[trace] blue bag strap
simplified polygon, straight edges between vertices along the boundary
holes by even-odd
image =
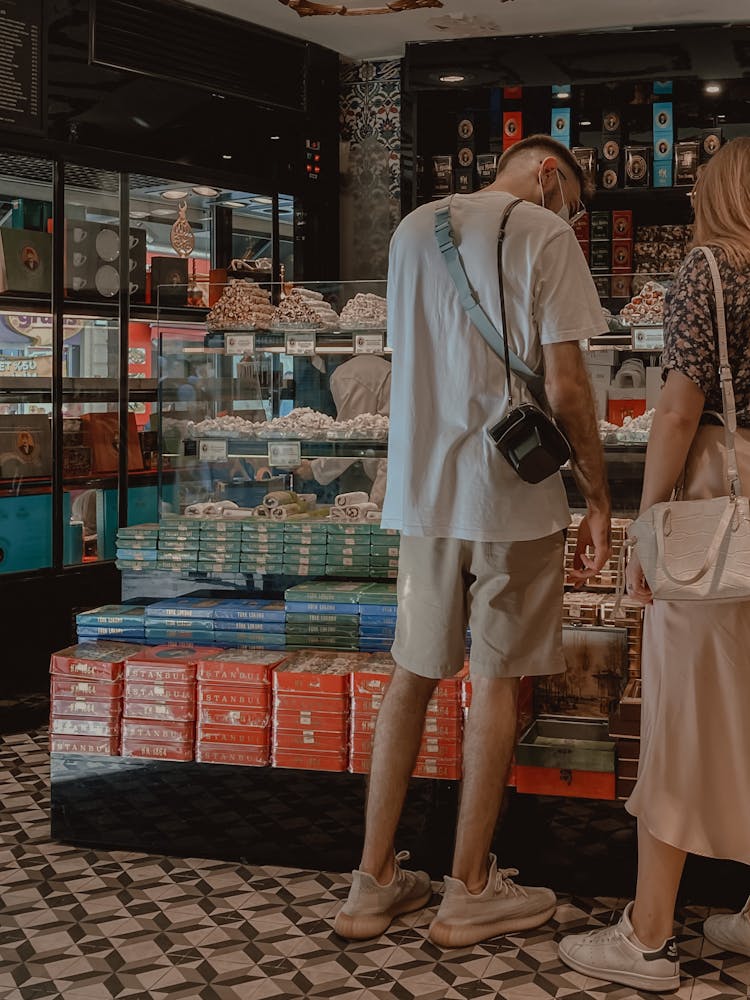
[[[510,349],[507,340],[494,324],[483,308],[477,294],[470,284],[455,238],[451,222],[449,205],[436,211],[434,225],[435,237],[449,273],[457,289],[461,304],[475,327],[493,352],[510,365],[510,369],[523,380],[536,400],[545,410],[544,393],[544,376],[532,370]],[[506,223],[510,213],[523,199],[517,199],[507,207],[502,220],[499,235],[499,245],[504,240]],[[508,372],[508,387],[511,400],[510,372]],[[502,273],[498,278],[502,283]]]

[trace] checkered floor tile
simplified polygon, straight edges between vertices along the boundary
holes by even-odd
[[[331,919],[347,892],[347,879],[340,875],[111,851],[82,850],[50,841],[48,827],[49,771],[44,730],[0,737],[0,1000],[146,998],[153,1000],[268,1000],[304,997],[343,1000],[466,1000],[501,997],[505,1000],[547,1000],[551,998],[619,1000],[640,996],[631,990],[594,981],[569,970],[558,961],[556,943],[564,933],[608,925],[616,920],[625,900],[561,898],[554,920],[538,931],[499,938],[470,949],[442,952],[426,939],[431,910],[398,919],[381,939],[360,944],[345,943],[332,932]],[[679,912],[677,931],[684,975],[677,1000],[722,1000],[750,996],[750,960],[721,953],[702,938],[701,925],[708,911],[689,906]]]

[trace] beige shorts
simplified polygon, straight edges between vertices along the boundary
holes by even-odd
[[[495,678],[558,674],[565,669],[562,648],[562,610],[564,579],[564,537],[561,531],[541,539],[504,543],[484,543],[453,539],[402,536],[398,580],[398,618],[392,654],[399,665],[412,673],[431,678],[451,677],[460,671],[466,659],[465,638],[467,624],[471,630],[470,673]]]

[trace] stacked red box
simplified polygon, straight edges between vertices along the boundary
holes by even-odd
[[[209,647],[197,647],[186,645],[164,645],[144,648],[141,652],[128,658],[125,667],[124,703],[121,756],[180,761],[194,760],[194,738],[196,703],[196,671],[198,662],[214,650]]]
[[[272,672],[285,659],[282,653],[242,648],[217,650],[199,661],[197,668],[197,728],[196,761],[207,763],[232,764],[248,766],[267,766],[270,762],[272,706]]]
[[[121,724],[124,666],[128,657],[141,651],[141,646],[113,641],[98,641],[73,646],[53,654],[50,662],[51,682],[50,746],[51,752],[100,754],[118,756]]]
[[[465,671],[461,675],[438,683],[434,694],[428,705],[420,751],[413,774],[417,777],[429,777],[460,780],[463,733],[463,718],[460,701],[462,681]],[[374,654],[362,668],[352,672],[350,686],[351,708],[351,732],[349,770],[355,773],[369,773],[376,721],[385,691],[392,675],[395,664],[390,654]]]
[[[347,770],[349,751],[349,678],[351,673],[369,660],[368,654],[300,651],[289,658],[274,671],[273,680],[274,702],[272,764],[277,767],[333,771]]]

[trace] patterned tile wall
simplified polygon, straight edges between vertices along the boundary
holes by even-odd
[[[400,125],[401,103],[400,60],[377,62],[342,62],[340,84],[340,119],[342,210],[341,270],[343,279],[386,278],[389,239],[400,219]]]

